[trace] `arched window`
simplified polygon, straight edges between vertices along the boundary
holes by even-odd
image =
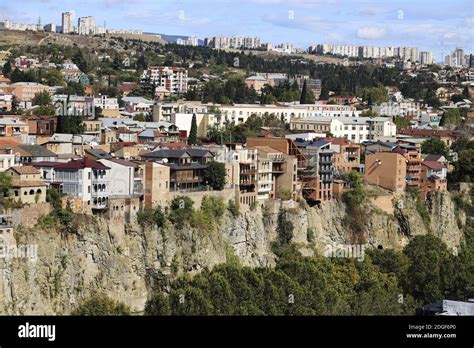
[[[42,192],[42,190],[41,189],[37,189],[36,193],[39,194],[43,193]]]
[[[30,195],[34,195],[35,193],[35,192],[32,188],[29,192]]]

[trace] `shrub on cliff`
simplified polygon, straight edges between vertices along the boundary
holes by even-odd
[[[122,303],[117,301],[113,300],[106,296],[97,295],[93,295],[80,304],[71,314],[79,316],[126,316],[131,314],[129,307]]]

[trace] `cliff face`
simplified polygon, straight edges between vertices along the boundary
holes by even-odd
[[[38,255],[36,262],[22,258],[0,259],[0,314],[68,314],[81,299],[97,291],[128,304],[135,311],[141,311],[150,292],[166,282],[169,278],[185,272],[194,273],[204,268],[225,262],[230,253],[237,255],[242,264],[252,266],[272,266],[275,262],[275,256],[271,250],[271,244],[277,237],[277,227],[278,203],[264,209],[260,208],[233,218],[228,214],[222,218],[217,228],[205,232],[189,228],[177,231],[172,225],[163,230],[115,221],[108,221],[99,217],[87,217],[80,225],[76,233],[66,235],[59,232],[57,228],[21,227],[15,230],[12,241],[19,245],[32,244],[37,245]],[[365,243],[372,247],[401,249],[415,235],[431,232],[443,239],[450,248],[456,247],[462,240],[453,204],[448,193],[438,193],[429,200],[427,209],[429,220],[423,221],[412,198],[406,196],[394,201],[393,214],[385,212],[372,204],[366,204],[363,224]],[[334,202],[320,207],[306,208],[296,204],[288,209],[288,216],[294,224],[294,241],[304,255],[311,255],[318,250],[323,252],[326,245],[348,244],[354,239],[349,225],[345,222],[346,208],[342,202]]]

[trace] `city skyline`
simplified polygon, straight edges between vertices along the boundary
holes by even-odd
[[[388,4],[381,4],[372,0],[358,1],[334,0],[246,0],[237,4],[227,0],[207,1],[199,6],[190,1],[173,2],[166,0],[159,3],[146,0],[133,0],[126,3],[115,0],[105,0],[94,2],[87,0],[79,3],[67,0],[59,5],[50,0],[26,0],[20,10],[10,4],[0,5],[1,18],[24,23],[36,23],[40,15],[43,24],[50,23],[61,24],[61,12],[74,11],[77,17],[94,16],[100,25],[105,21],[109,29],[140,29],[146,32],[160,33],[172,35],[197,36],[201,39],[210,36],[226,35],[257,36],[264,42],[280,43],[291,42],[297,47],[306,48],[311,45],[320,43],[371,46],[410,46],[425,51],[432,51],[437,61],[442,61],[445,55],[460,46],[467,52],[472,52],[474,43],[474,18],[469,16],[472,12],[472,2],[459,0],[449,3],[438,1],[433,1],[414,4],[404,0]],[[452,8],[458,9],[453,14]]]

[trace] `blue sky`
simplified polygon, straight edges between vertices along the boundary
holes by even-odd
[[[227,35],[260,36],[264,42],[280,43],[291,42],[298,47],[307,48],[310,44],[321,43],[341,43],[380,46],[414,46],[420,49],[433,51],[437,59],[459,46],[470,52],[474,52],[474,0],[332,0],[177,0],[127,0],[84,0],[80,1],[64,0],[60,1],[48,0],[22,0],[18,1],[0,0],[0,20],[5,18],[20,22],[36,23],[40,15],[44,24],[52,22],[60,25],[62,11],[72,10],[76,11],[76,17],[90,15],[95,16],[98,24],[106,20],[107,28],[141,29],[147,32],[184,35],[197,35],[200,39],[208,36]]]

